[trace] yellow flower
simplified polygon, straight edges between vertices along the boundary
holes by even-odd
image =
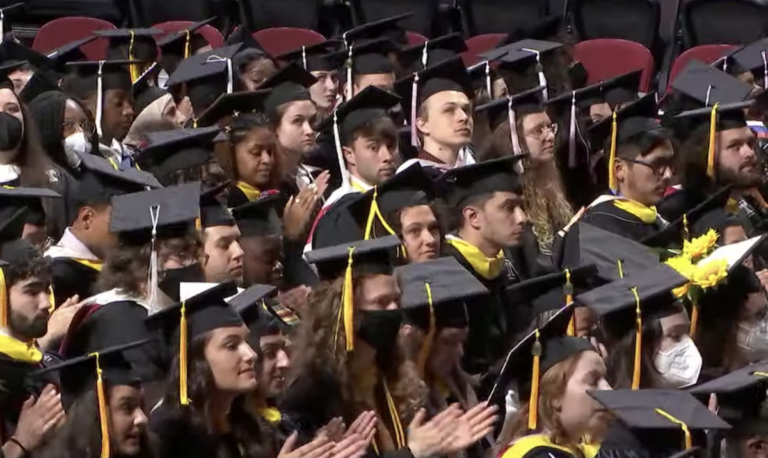
[[[696,266],[692,264],[691,259],[687,255],[683,254],[683,255],[678,256],[668,259],[665,263],[686,278],[690,280],[693,278],[694,271],[696,270]]]
[[[715,246],[718,236],[717,232],[711,228],[707,233],[690,241],[684,241],[683,254],[695,260],[707,255]]]
[[[694,285],[702,287],[704,289],[710,288],[715,286],[722,282],[727,276],[727,271],[728,263],[724,260],[715,260],[696,267],[693,273],[692,282]]]
[[[686,296],[688,294],[690,286],[690,282],[672,290],[672,294],[673,294],[675,298],[679,299]]]

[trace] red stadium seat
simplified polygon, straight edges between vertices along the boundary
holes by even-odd
[[[676,58],[672,66],[669,77],[669,85],[675,78],[688,64],[691,60],[699,60],[708,64],[713,62],[724,55],[728,51],[736,47],[734,45],[718,44],[712,45],[703,45],[692,48],[684,52]]]
[[[588,84],[594,84],[606,79],[642,69],[639,91],[648,93],[655,63],[650,51],[639,43],[620,39],[595,39],[577,43],[573,49],[574,59],[581,62],[588,72]]]
[[[419,33],[410,31],[406,31],[406,35],[408,43],[411,46],[419,45],[428,41],[428,38],[423,35]]]
[[[87,17],[61,17],[48,22],[41,27],[33,41],[32,48],[40,53],[48,53],[66,44],[91,36],[93,31],[112,29],[116,29],[115,25],[105,20]],[[102,60],[106,55],[108,40],[99,38],[81,47],[82,51],[89,60]]]
[[[198,29],[195,33],[201,35],[209,44],[213,48],[217,48],[223,46],[225,40],[222,34],[217,29],[210,25],[206,24]],[[156,36],[156,40],[157,40],[173,32],[183,29],[194,23],[191,21],[169,21],[153,25],[152,27],[163,31],[163,34]]]
[[[299,28],[285,27],[264,29],[253,33],[253,38],[271,55],[276,56],[299,48],[302,46],[307,46],[325,41],[325,37],[319,33],[312,30]]]
[[[478,35],[465,40],[468,50],[461,54],[466,65],[472,65],[480,61],[478,54],[488,51],[494,48],[499,42],[507,37],[507,34],[501,33],[491,33],[493,34]]]

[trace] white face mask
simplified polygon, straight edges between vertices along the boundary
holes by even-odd
[[[691,338],[686,335],[682,340],[666,351],[658,351],[654,358],[654,364],[656,368],[661,374],[666,382],[676,388],[680,388],[692,385],[697,382],[703,363],[701,354]]]
[[[70,135],[64,139],[64,148],[67,162],[71,167],[75,168],[79,167],[81,160],[80,155],[90,154],[91,150],[91,144],[85,136],[83,132],[80,131]]]

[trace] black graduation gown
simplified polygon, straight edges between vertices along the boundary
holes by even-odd
[[[235,185],[233,184],[228,187],[227,202],[228,208],[233,208],[238,207],[245,204],[249,202],[249,200],[245,194]]]
[[[612,200],[600,203],[588,209],[579,221],[581,221],[607,231],[635,241],[640,242],[656,233],[662,229],[665,224],[657,218],[655,222],[648,224],[635,215],[614,205],[615,201]]]
[[[70,258],[60,257],[51,260],[49,266],[56,307],[60,306],[64,302],[75,295],[79,295],[80,301],[92,296],[96,293],[95,286],[100,272],[95,269]]]
[[[324,211],[317,221],[312,234],[312,249],[316,249],[326,247],[344,244],[364,238],[364,230],[354,218],[348,208],[360,194],[357,192],[350,192],[339,199]]]
[[[54,190],[63,197],[59,199],[43,199],[43,205],[46,215],[46,223],[47,235],[55,240],[59,240],[65,230],[75,219],[77,215],[77,209],[74,205],[75,200],[73,196],[76,191],[78,184],[77,180],[68,172],[63,168],[54,164],[46,173],[48,180],[48,188]]]

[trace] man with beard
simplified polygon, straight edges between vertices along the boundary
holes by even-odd
[[[655,206],[661,201],[673,175],[674,148],[672,142],[672,132],[655,119],[658,109],[653,92],[615,112],[616,116],[615,127],[611,117],[594,124],[590,130],[594,143],[601,145],[610,142],[605,147],[605,152],[613,152],[608,159],[610,192],[599,197],[590,204],[581,220],[600,228],[640,242],[664,227],[667,223],[656,213]],[[615,144],[611,144],[612,130],[616,129]]]

